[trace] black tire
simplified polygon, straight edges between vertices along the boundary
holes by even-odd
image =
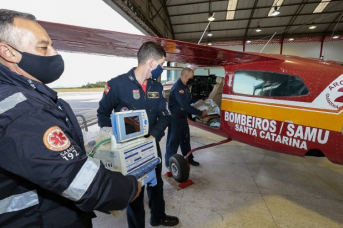
[[[184,157],[179,154],[174,154],[176,155],[171,156],[169,160],[169,168],[172,175],[175,180],[180,183],[187,181],[189,177],[189,167],[187,162],[184,158]]]

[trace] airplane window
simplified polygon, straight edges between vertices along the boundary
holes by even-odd
[[[278,97],[293,96],[297,96],[308,95],[309,91],[305,84],[300,77],[290,75],[271,72],[257,71],[248,71],[240,70],[235,72],[233,87],[234,93],[249,95],[258,96],[271,96]]]
[[[164,75],[162,75],[161,79],[161,83],[164,84],[172,84],[177,81],[180,77],[181,73],[181,70],[166,70],[168,71],[163,71],[167,73]]]

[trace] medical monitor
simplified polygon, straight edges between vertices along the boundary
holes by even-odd
[[[135,110],[133,111],[117,112],[112,114],[111,116],[113,135],[115,136],[116,140],[118,143],[128,141],[145,135],[148,134],[149,128],[148,120],[147,115],[145,110]]]

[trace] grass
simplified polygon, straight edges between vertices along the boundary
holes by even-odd
[[[104,88],[56,88],[58,89],[53,89],[54,91],[59,92],[103,92],[104,90]]]

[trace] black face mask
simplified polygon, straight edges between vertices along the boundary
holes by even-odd
[[[47,84],[56,81],[61,76],[64,71],[64,62],[61,55],[48,56],[42,56],[31,54],[26,52],[22,52],[11,46],[14,49],[19,52],[22,56],[21,61],[17,65],[26,72],[34,77],[40,81],[44,84]]]
[[[188,78],[187,84],[188,86],[192,84],[194,80],[192,79],[194,78],[190,78],[189,80]]]

